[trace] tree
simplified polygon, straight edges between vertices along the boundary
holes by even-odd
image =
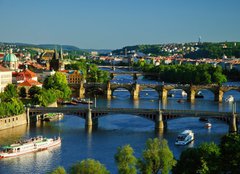
[[[40,94],[42,89],[42,88],[39,87],[34,85],[34,86],[31,87],[28,92],[30,98],[33,98],[35,94]]]
[[[156,139],[149,139],[147,140],[145,149],[142,154],[142,159],[139,160],[139,166],[141,173],[157,174],[160,170],[162,174],[168,174],[169,172],[175,164],[176,162],[174,158],[173,154],[169,148],[168,145],[167,141],[164,139],[160,141],[158,138],[154,138]]]
[[[204,174],[211,174],[220,173],[219,161],[220,157],[220,150],[218,146],[216,144],[212,143],[203,143],[197,148],[190,148],[182,152],[182,153],[179,160],[178,160],[177,164],[173,169],[173,174],[197,174],[199,173]]]
[[[66,174],[66,172],[64,168],[60,166],[51,172],[49,173],[52,174]]]
[[[75,164],[70,168],[70,173],[73,174],[96,174],[94,173],[99,174],[109,174],[110,172],[106,169],[104,165],[100,163],[100,162],[93,159],[85,159],[87,160],[82,160],[82,161]]]
[[[10,100],[11,98],[18,97],[18,94],[16,86],[12,84],[8,84],[5,88],[4,91],[4,95],[6,100]]]
[[[58,89],[57,91],[53,89],[47,89],[49,90],[44,89],[38,94],[34,95],[33,99],[32,100],[34,104],[44,106],[46,106],[44,107],[48,106],[48,105],[53,103],[56,102],[58,94]]]
[[[44,80],[43,87],[47,89],[52,89],[59,90],[61,92],[61,96],[58,97],[60,97],[64,99],[65,99],[69,98],[71,94],[71,90],[69,86],[68,87],[68,83],[66,77],[63,73],[59,72],[57,72],[53,75],[48,77]]]
[[[21,87],[19,92],[19,96],[23,98],[26,98],[27,94],[26,92],[26,88],[25,87]]]
[[[229,134],[222,137],[220,145],[221,153],[221,163],[222,171],[226,173],[240,173],[240,134]]]
[[[133,156],[134,151],[130,145],[126,145],[122,147],[119,147],[116,154],[115,155],[115,162],[117,163],[118,169],[118,173],[121,174],[135,174],[137,173],[136,164],[137,164],[137,160],[134,155]]]

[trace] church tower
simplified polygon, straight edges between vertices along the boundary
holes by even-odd
[[[58,71],[59,69],[59,55],[57,51],[57,49],[55,49],[53,56],[53,57],[50,61],[50,70]]]

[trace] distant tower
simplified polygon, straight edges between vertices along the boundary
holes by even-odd
[[[58,71],[59,69],[59,59],[57,50],[55,49],[53,56],[53,57],[50,61],[50,70]]]
[[[127,48],[125,48],[125,57],[127,57]]]
[[[61,47],[59,57],[62,62],[63,60],[63,54],[62,45]]]
[[[199,36],[198,41],[199,45],[201,42],[201,38],[202,40],[201,36]]]

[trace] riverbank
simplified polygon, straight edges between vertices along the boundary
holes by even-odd
[[[24,113],[22,114],[13,116],[2,118],[0,120],[0,131],[2,130],[11,128],[19,126],[25,124],[27,124],[27,118],[26,113]]]

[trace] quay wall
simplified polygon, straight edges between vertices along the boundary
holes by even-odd
[[[0,131],[6,129],[16,127],[27,123],[27,118],[26,113],[23,113],[23,114],[12,116],[4,118],[0,118]]]

